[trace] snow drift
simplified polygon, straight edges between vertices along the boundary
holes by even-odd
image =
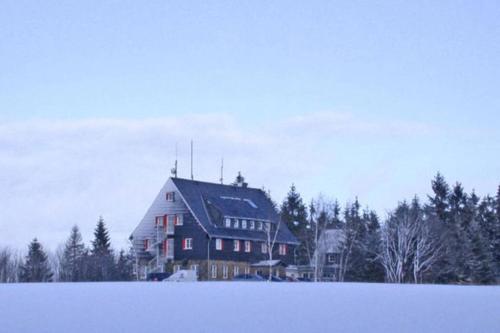
[[[476,286],[444,286],[334,283],[256,283],[246,282],[158,283],[133,282],[129,283],[84,283],[8,284],[0,285],[0,332],[217,332],[476,332],[500,332],[500,287]]]

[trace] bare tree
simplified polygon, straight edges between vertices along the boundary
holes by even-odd
[[[272,275],[272,269],[273,251],[279,231],[279,229],[281,225],[281,218],[279,218],[278,223],[274,225],[270,222],[264,224],[264,230],[266,234],[266,248],[268,256],[269,271],[268,274],[268,281],[271,281]]]
[[[11,264],[11,253],[9,249],[7,248],[3,248],[1,249],[0,250],[0,282],[8,282],[9,272]]]
[[[400,204],[396,210],[390,215],[383,229],[382,235],[383,243],[383,248],[380,257],[381,261],[386,273],[386,279],[388,282],[401,283],[408,281],[408,276],[412,276],[413,283],[421,282],[422,274],[431,268],[432,264],[437,260],[440,250],[440,245],[433,239],[429,226],[423,218],[422,210],[415,199],[410,208],[406,203]]]
[[[418,283],[422,281],[422,274],[428,271],[438,259],[440,255],[442,247],[431,233],[431,229],[427,222],[419,218],[419,221],[415,224],[416,234],[414,247],[413,266],[413,273],[414,283]]]

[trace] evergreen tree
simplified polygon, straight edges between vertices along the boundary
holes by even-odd
[[[41,244],[38,241],[36,237],[29,245],[29,251],[24,263],[20,266],[20,282],[51,282],[53,274],[51,271],[47,255],[44,251]]]
[[[437,261],[432,270],[433,281],[443,283],[448,283],[453,281],[457,281],[454,259],[456,255],[454,251],[455,236],[452,228],[449,227],[449,201],[450,189],[443,176],[439,172],[431,183],[433,192],[433,196],[429,196],[429,203],[424,210],[427,217],[432,224],[432,229],[435,235],[439,235],[439,243],[443,245],[440,257]]]
[[[378,217],[374,211],[366,211],[363,217],[367,224],[367,233],[364,246],[365,250],[365,263],[364,271],[365,281],[376,282],[384,282],[384,269],[379,259],[379,255],[382,249],[382,245],[380,225]]]
[[[82,241],[82,237],[78,227],[76,225],[72,227],[70,235],[65,245],[63,255],[61,261],[60,281],[64,281],[73,282],[80,281],[84,280],[84,267],[83,256],[85,251],[85,247]]]
[[[346,268],[345,281],[364,281],[365,278],[366,250],[365,246],[367,237],[367,224],[360,214],[360,205],[357,197],[355,201],[352,205],[347,205],[344,216],[345,220],[345,233],[346,239],[344,240],[350,243],[345,245],[350,247],[350,254],[349,263]]]
[[[301,244],[297,247],[296,254],[296,263],[302,265],[309,264],[313,254],[311,234],[312,235],[310,226],[308,222],[307,209],[302,200],[300,194],[296,191],[296,187],[292,184],[291,188],[281,206],[280,212],[282,221],[297,238]]]
[[[91,281],[108,281],[113,280],[115,273],[115,267],[112,248],[111,250],[110,237],[105,225],[104,220],[101,215],[94,232],[94,240],[92,241],[91,258],[92,267],[91,268]]]
[[[119,253],[119,254],[116,265],[116,280],[121,281],[131,281],[133,278],[133,258],[131,254],[126,252],[122,249]]]

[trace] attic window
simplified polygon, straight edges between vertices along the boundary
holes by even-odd
[[[173,202],[175,201],[175,192],[167,192],[166,195],[166,201]]]

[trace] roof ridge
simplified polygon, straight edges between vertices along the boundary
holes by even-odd
[[[254,190],[263,191],[262,189],[248,186],[247,187],[243,187],[237,186],[230,184],[223,184],[206,181],[194,180],[186,178],[179,177],[173,178],[175,177],[170,177],[174,182],[178,180],[190,182],[195,183],[201,183],[206,184],[223,187],[227,187],[239,189]]]

